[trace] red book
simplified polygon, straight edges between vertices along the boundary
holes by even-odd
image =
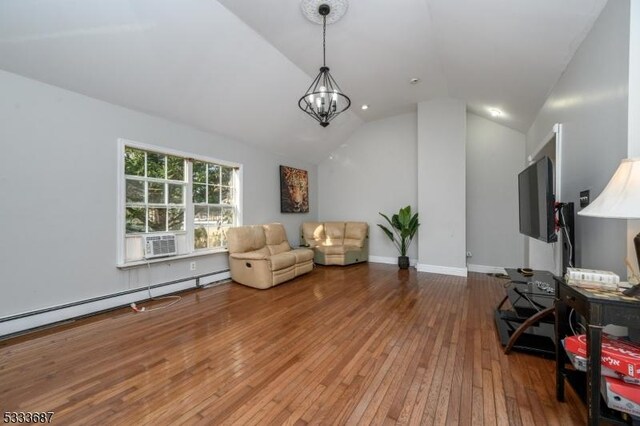
[[[633,378],[640,378],[640,346],[635,345],[628,342],[610,339],[602,336],[602,347],[601,364],[623,375]],[[567,336],[564,341],[565,350],[579,356],[583,357],[587,357],[586,342],[586,335]]]
[[[601,393],[608,407],[617,410],[636,416],[640,416],[640,386],[629,384],[617,379],[603,376],[601,384]]]

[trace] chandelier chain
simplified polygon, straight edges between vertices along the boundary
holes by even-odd
[[[323,15],[323,66],[326,67],[326,15]]]

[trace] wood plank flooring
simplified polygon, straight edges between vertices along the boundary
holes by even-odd
[[[505,293],[503,280],[472,273],[468,279],[400,270],[395,266],[369,263],[345,267],[318,267],[308,275],[263,292],[231,283],[185,293],[180,303],[163,310],[137,314],[126,308],[52,329],[0,342],[0,411],[54,411],[53,424],[297,424],[461,424],[513,425],[586,424],[586,411],[573,392],[567,388],[567,403],[556,403],[553,361],[519,353],[503,354],[493,323],[493,309]]]

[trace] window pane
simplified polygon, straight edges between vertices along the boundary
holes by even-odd
[[[145,213],[146,209],[143,207],[127,207],[126,210],[126,233],[145,232]]]
[[[233,189],[229,187],[221,187],[221,203],[224,204],[232,204],[233,202]]]
[[[167,156],[167,179],[184,181],[184,159],[179,157]]]
[[[144,169],[145,155],[144,151],[132,148],[125,147],[125,175],[144,176]]]
[[[169,230],[177,231],[180,230],[184,230],[185,210],[180,208],[170,208],[168,214],[169,214],[168,221],[168,226]]]
[[[177,204],[184,205],[184,193],[183,189],[184,189],[183,185],[168,184],[169,196],[169,204]]]
[[[166,219],[167,219],[167,208],[148,208],[148,224],[149,232],[167,231]]]
[[[145,193],[144,185],[144,181],[131,180],[127,179],[126,182],[126,202],[139,203],[144,203],[145,201],[144,197]]]
[[[193,165],[193,182],[202,183],[206,183],[206,163],[199,162],[194,160]]]
[[[197,222],[206,222],[208,221],[207,210],[207,206],[195,206],[194,209],[194,221]]]
[[[151,152],[147,152],[147,176],[155,178],[166,178],[165,171],[165,155]]]
[[[148,203],[159,204],[165,204],[165,184],[161,183],[149,182],[148,185]]]
[[[208,182],[210,185],[219,184],[220,182],[220,166],[213,164],[208,164]]]
[[[206,203],[206,185],[200,184],[193,184],[193,203]]]
[[[222,224],[227,225],[233,225],[233,217],[234,217],[232,208],[223,208],[222,215]]]
[[[221,170],[222,180],[222,185],[231,186],[233,185],[233,168],[229,167],[221,167],[222,171]]]
[[[209,216],[208,220],[214,223],[219,224],[221,220],[221,208],[219,207],[209,207]]]
[[[219,204],[220,202],[220,187],[218,186],[209,185],[208,188],[208,198],[207,202],[210,204]]]
[[[221,229],[220,227],[220,236],[221,246],[226,246],[227,244],[227,230],[230,228],[226,227],[222,227]]]
[[[202,227],[197,227],[194,231],[194,248],[197,249],[207,248],[207,231],[205,227],[201,226]]]
[[[208,228],[208,247],[220,247],[226,239],[225,234],[222,227],[217,226],[212,226]]]

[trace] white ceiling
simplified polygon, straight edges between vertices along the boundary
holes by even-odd
[[[0,0],[0,65],[2,69],[131,108],[141,110],[208,131],[216,132],[277,153],[318,163],[341,144],[363,122],[415,109],[416,102],[442,96],[453,96],[467,101],[471,110],[486,117],[489,106],[503,109],[506,115],[495,120],[523,132],[527,130],[552,87],[602,9],[607,0],[352,0],[343,19],[327,28],[327,64],[343,90],[351,97],[354,107],[324,129],[298,109],[297,102],[321,64],[321,28],[302,16],[299,0]],[[422,78],[418,85],[408,85],[410,77]],[[358,109],[363,102],[371,106],[366,112]]]

